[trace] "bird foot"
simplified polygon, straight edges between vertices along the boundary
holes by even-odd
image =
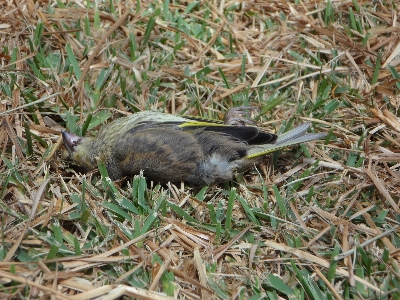
[[[251,116],[251,112],[254,112],[258,110],[256,107],[252,107],[252,106],[248,107],[244,106],[238,106],[240,107],[236,107],[229,109],[224,118],[224,123],[227,125],[242,126],[246,126],[246,124],[256,125],[257,123],[255,120],[249,119]]]

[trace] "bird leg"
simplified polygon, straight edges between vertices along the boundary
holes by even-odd
[[[259,110],[255,107],[249,106],[251,107],[242,106],[238,106],[240,107],[236,107],[229,109],[224,118],[224,123],[227,125],[242,126],[246,126],[246,124],[256,125],[257,123],[255,120],[249,119],[251,116],[251,112],[254,112]]]

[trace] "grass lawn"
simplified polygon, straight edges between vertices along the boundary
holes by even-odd
[[[400,213],[400,121],[398,117],[400,105],[400,4],[396,1],[225,1],[62,0],[42,1],[0,1],[0,205],[1,227],[0,260],[0,299],[146,299],[400,299]],[[237,106],[250,106],[258,108],[252,117],[263,130],[280,134],[305,121],[312,121],[311,131],[328,133],[326,138],[276,152],[266,157],[263,163],[243,174],[238,174],[234,181],[193,191],[188,185],[151,182],[141,175],[111,182],[102,161],[96,171],[85,173],[64,158],[61,131],[65,129],[78,135],[95,136],[103,124],[138,111],[151,110],[180,115],[193,115],[221,120],[228,109]]]

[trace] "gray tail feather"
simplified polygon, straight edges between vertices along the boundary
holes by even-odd
[[[303,123],[291,130],[279,136],[276,142],[276,144],[282,144],[290,140],[292,140],[302,135],[307,131],[311,124],[310,122],[305,122],[307,123]]]
[[[274,144],[268,144],[253,146],[249,149],[247,157],[252,158],[264,155],[281,149],[290,146],[303,143],[314,140],[323,138],[328,134],[324,133],[306,133],[311,124],[312,123],[308,122],[302,124],[291,130],[279,136]]]

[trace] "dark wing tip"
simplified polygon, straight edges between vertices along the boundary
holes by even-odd
[[[266,144],[270,144],[275,143],[278,137],[278,135],[272,133],[260,131],[258,135],[252,139],[248,141],[248,144],[251,145]]]

